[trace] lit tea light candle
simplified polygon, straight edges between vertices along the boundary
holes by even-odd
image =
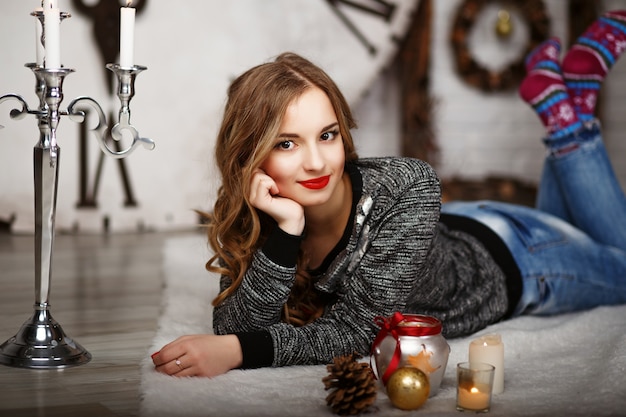
[[[43,6],[44,21],[45,57],[44,64],[45,68],[61,68],[60,55],[60,9],[58,8],[55,0],[45,0]]]
[[[120,8],[120,66],[124,68],[129,68],[133,66],[134,62],[134,36],[135,14],[135,9],[131,7],[132,1],[128,0],[125,7]]]
[[[457,364],[457,410],[463,411],[468,410],[479,412],[484,412],[490,409],[494,372],[494,366],[486,363],[474,362],[463,362]]]
[[[467,388],[459,387],[457,395],[457,406],[464,408],[462,409],[479,411],[488,409],[490,406],[490,392],[489,394],[490,387],[487,385],[477,385]]]
[[[498,394],[504,392],[504,348],[500,334],[489,334],[471,341],[469,349],[469,362],[481,362],[493,365],[495,369],[493,387],[493,394]]]

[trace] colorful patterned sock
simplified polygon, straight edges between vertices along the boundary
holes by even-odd
[[[527,73],[519,88],[519,93],[523,100],[530,104],[536,112],[547,130],[549,137],[559,138],[579,129],[582,125],[575,112],[562,77],[559,63],[560,41],[556,38],[551,38],[534,49],[528,56],[525,61]]]
[[[602,82],[610,69],[626,48],[626,11],[612,11],[604,14],[589,27],[576,41],[564,58],[562,67],[564,80],[579,118],[584,122],[594,117],[597,98]]]

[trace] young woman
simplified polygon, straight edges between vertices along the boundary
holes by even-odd
[[[625,41],[625,12],[604,15],[578,41],[564,59],[564,79],[558,60],[558,41],[553,38],[536,49],[527,60],[529,75],[520,87],[521,96],[536,109],[550,133],[544,141],[548,151],[536,209],[494,202],[440,204],[439,180],[433,170],[423,161],[405,158],[358,159],[349,131],[356,126],[346,101],[328,75],[304,58],[288,53],[243,73],[230,87],[222,126],[216,143],[216,160],[223,178],[207,235],[215,254],[206,268],[221,275],[220,293],[214,301],[214,335],[192,335],[179,338],[152,355],[157,371],[178,376],[216,376],[234,368],[330,363],[333,357],[357,351],[367,356],[378,329],[374,318],[400,312],[433,315],[442,321],[447,338],[470,334],[492,323],[521,314],[554,314],[626,302],[626,200],[606,155],[597,122],[592,118],[594,93]]]

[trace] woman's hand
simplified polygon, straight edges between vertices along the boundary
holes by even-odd
[[[281,229],[287,233],[298,236],[302,234],[305,222],[304,215],[304,211],[301,205],[290,199],[279,196],[279,190],[274,180],[263,171],[259,169],[252,175],[249,200],[252,206],[264,212],[273,218]]]
[[[238,338],[234,335],[190,335],[181,337],[166,345],[159,351],[151,355],[157,371],[165,374],[177,376],[193,376],[212,377],[220,375],[240,366],[242,362],[242,355],[241,348]]]

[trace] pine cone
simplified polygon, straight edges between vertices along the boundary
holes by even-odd
[[[327,365],[327,369],[330,374],[322,379],[326,390],[333,389],[326,398],[327,405],[332,409],[333,413],[341,415],[354,415],[359,414],[364,411],[374,403],[376,398],[377,390],[376,384],[372,370],[368,363],[357,362],[361,357],[358,353],[333,358],[333,364]]]

